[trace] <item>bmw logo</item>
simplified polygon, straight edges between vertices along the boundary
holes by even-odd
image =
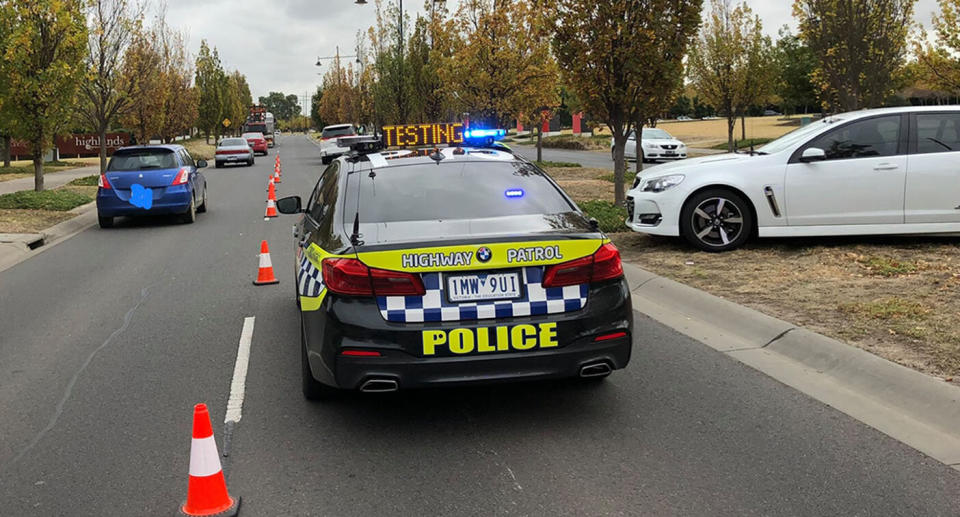
[[[479,261],[485,263],[489,261],[492,257],[492,251],[487,247],[480,247],[477,251],[477,257]]]

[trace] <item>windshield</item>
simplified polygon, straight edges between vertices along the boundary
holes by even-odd
[[[226,139],[220,142],[220,146],[226,147],[227,146],[247,146],[247,141],[241,138],[232,138],[230,139]]]
[[[139,149],[135,150],[119,151],[113,155],[109,163],[107,170],[112,171],[135,171],[165,169],[177,168],[178,164],[173,151],[168,149]]]
[[[353,127],[348,125],[349,126],[344,126],[330,127],[324,128],[322,132],[322,137],[325,138],[340,136],[349,136],[354,135],[355,132]]]
[[[757,152],[768,154],[775,153],[788,149],[805,140],[811,135],[823,129],[828,125],[843,121],[843,119],[836,117],[832,117],[818,122],[808,124],[800,127],[767,144],[756,149]]]
[[[642,132],[642,139],[672,139],[673,137],[668,133],[664,130],[656,128],[644,128]]]
[[[248,139],[262,139],[264,138],[262,133],[244,133],[241,138]]]
[[[504,216],[574,212],[574,208],[543,172],[529,164],[517,162],[462,162],[458,163],[424,164],[390,167],[377,174],[372,180],[365,173],[360,180],[360,221],[370,223],[393,221],[470,219]]]

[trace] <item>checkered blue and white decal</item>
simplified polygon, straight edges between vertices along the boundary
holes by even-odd
[[[588,284],[548,288],[542,288],[543,266],[535,266],[522,268],[526,286],[526,298],[511,300],[454,303],[448,301],[444,291],[445,287],[440,273],[423,273],[422,277],[426,293],[422,296],[377,296],[379,309],[385,320],[393,322],[421,322],[454,321],[501,318],[570,312],[580,310],[586,305],[589,288]]]
[[[300,262],[298,270],[298,291],[301,296],[310,297],[318,297],[324,288],[321,271],[314,266],[308,259],[305,254],[301,253]]]

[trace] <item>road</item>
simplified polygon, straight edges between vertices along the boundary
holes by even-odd
[[[960,474],[864,425],[637,313],[635,353],[630,366],[597,385],[557,382],[373,396],[348,396],[329,404],[308,403],[299,395],[298,314],[293,299],[291,217],[263,221],[266,179],[274,154],[250,168],[207,170],[211,209],[190,226],[159,219],[84,232],[0,274],[0,516],[173,514],[185,496],[193,404],[209,404],[231,492],[244,498],[241,515],[957,515],[960,510]],[[284,174],[277,195],[308,194],[321,168],[316,147],[297,135],[280,140]],[[224,450],[224,416],[244,318],[255,317],[242,417]],[[253,287],[260,239],[268,239],[280,285]]]

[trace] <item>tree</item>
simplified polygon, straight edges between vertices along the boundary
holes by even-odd
[[[225,117],[231,121],[230,130],[234,132],[240,130],[248,112],[248,108],[253,103],[248,82],[245,76],[238,71],[234,71],[227,77],[228,81],[226,90]]]
[[[459,111],[471,113],[471,118],[493,127],[503,127],[520,117],[539,119],[542,108],[553,109],[560,105],[558,88],[559,70],[550,48],[549,2],[540,0],[464,0],[453,19],[452,53],[441,62],[439,74],[446,90],[457,93],[452,105]]]
[[[316,91],[311,100],[311,107],[310,116],[313,127],[320,129],[325,126],[325,121],[320,114],[320,107],[324,92],[322,85],[317,87]]]
[[[277,120],[287,120],[301,113],[301,109],[297,95],[293,94],[288,95],[281,92],[270,92],[267,97],[259,96],[259,103],[267,108],[268,111],[272,113]]]
[[[817,109],[819,101],[817,88],[812,80],[817,64],[816,55],[806,46],[801,38],[791,33],[787,27],[783,27],[780,31],[775,50],[775,59],[776,67],[779,71],[775,86],[775,92],[781,99],[782,103],[781,107],[784,113],[791,114],[802,110],[805,114],[810,109]]]
[[[940,13],[933,16],[933,26],[935,38],[935,44],[931,45],[925,31],[921,31],[920,37],[914,44],[914,52],[926,73],[924,78],[932,85],[946,91],[960,93],[960,0],[939,0]]]
[[[160,35],[162,62],[162,87],[165,94],[160,108],[162,124],[159,133],[165,142],[171,142],[177,137],[190,131],[198,121],[198,91],[193,86],[194,73],[187,52],[184,33],[170,29],[160,16],[157,29]]]
[[[769,38],[764,36],[760,19],[756,17],[745,3],[732,7],[729,0],[711,0],[711,13],[701,30],[689,57],[689,76],[697,91],[704,100],[723,113],[727,120],[729,152],[735,150],[733,134],[737,117],[743,115],[749,107],[762,102],[771,90],[773,81],[771,57],[772,45]]]
[[[211,50],[206,41],[202,39],[200,50],[196,60],[196,77],[195,82],[198,95],[198,127],[204,131],[208,144],[210,133],[214,134],[215,140],[219,140],[223,117],[226,80],[226,76],[221,64],[218,52],[215,47]]]
[[[130,76],[123,74],[123,60],[126,50],[136,31],[138,25],[142,20],[142,7],[132,6],[128,0],[91,0],[90,6],[86,79],[79,84],[82,100],[79,104],[80,115],[96,130],[99,138],[100,173],[106,172],[107,158],[106,132],[110,127],[127,108],[130,101]]]
[[[915,0],[795,0],[793,8],[803,40],[819,60],[814,76],[814,81],[820,89],[820,97],[825,107],[833,111],[849,111],[882,105],[885,98],[893,92],[893,76],[904,60]]]
[[[11,104],[5,101],[9,95],[9,76],[5,69],[5,53],[0,50],[0,139],[2,147],[1,151],[3,158],[3,167],[11,167],[10,159],[11,141],[14,128],[14,119],[10,112]],[[13,11],[9,5],[0,5],[0,49],[7,49],[13,28]]]
[[[586,112],[604,121],[613,133],[615,165],[615,203],[624,202],[624,177],[625,173],[624,144],[637,121],[646,118],[650,108],[644,101],[649,93],[675,88],[678,79],[670,70],[682,70],[682,59],[700,23],[701,0],[612,0],[601,2],[590,0],[557,0],[554,25],[554,51],[561,68],[564,81],[575,93]]]
[[[405,43],[402,39],[399,21],[401,13],[397,5],[391,2],[384,8],[382,1],[376,0],[376,23],[368,31],[373,61],[371,66],[367,67],[373,80],[369,91],[372,98],[373,121],[377,126],[394,123],[406,123],[409,115],[410,83],[404,79],[404,49]],[[404,13],[403,26],[409,26],[409,18]]]
[[[156,26],[150,30],[138,28],[133,35],[125,55],[122,74],[124,83],[129,92],[128,105],[121,118],[122,123],[132,129],[137,142],[141,144],[149,143],[150,139],[162,130],[164,113],[162,108],[169,94],[164,76],[164,58],[163,51],[158,44],[162,38],[162,29]]]
[[[35,174],[35,190],[42,191],[44,187],[43,174],[43,152],[52,142],[53,135],[69,117],[69,113],[73,108],[77,88],[84,75],[84,60],[86,52],[87,33],[82,0],[19,0],[15,2],[4,2],[2,8],[12,22],[8,43],[3,50],[4,69],[9,95],[4,101],[10,105],[10,114],[17,122],[16,135],[30,142]]]
[[[342,67],[340,62],[337,58],[324,76],[322,86],[323,94],[318,107],[320,119],[336,123],[342,123],[355,122],[359,117],[359,89],[353,84],[354,73],[351,65],[346,68]]]

